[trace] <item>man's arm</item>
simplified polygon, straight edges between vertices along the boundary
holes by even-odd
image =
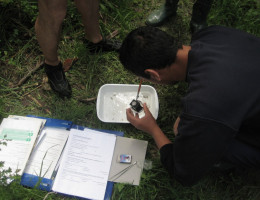
[[[178,133],[178,126],[180,121],[180,117],[177,117],[176,121],[175,122],[173,127],[173,131],[175,135],[176,137]]]
[[[139,116],[137,113],[135,116],[130,108],[126,110],[127,120],[134,126],[138,129],[143,131],[151,135],[156,143],[156,144],[159,149],[163,146],[167,144],[170,144],[171,142],[162,131],[158,125],[157,125],[156,121],[147,107],[145,103],[144,102],[143,108],[144,106],[144,111],[145,115],[143,118],[139,118]]]

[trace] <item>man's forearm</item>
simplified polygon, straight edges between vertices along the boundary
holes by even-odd
[[[150,133],[154,140],[156,144],[159,149],[163,146],[167,144],[172,143],[162,131],[159,127],[158,125],[156,128],[155,127],[151,133]]]

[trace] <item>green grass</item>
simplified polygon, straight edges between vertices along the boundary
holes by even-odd
[[[118,59],[118,55],[114,52],[94,55],[90,55],[82,40],[84,33],[82,24],[73,3],[69,3],[68,13],[63,25],[63,30],[59,47],[59,55],[62,60],[69,58],[77,57],[79,61],[66,73],[71,84],[73,95],[71,99],[61,99],[48,89],[44,81],[45,75],[43,69],[38,70],[20,87],[15,86],[22,77],[40,61],[43,57],[34,34],[33,26],[36,14],[29,6],[35,6],[36,1],[27,1],[10,0],[11,4],[0,4],[0,114],[1,118],[6,117],[10,114],[23,115],[35,115],[70,120],[77,124],[99,129],[106,129],[123,131],[126,137],[130,137],[149,141],[146,159],[153,161],[153,169],[143,171],[141,182],[139,187],[122,184],[115,184],[112,199],[145,199],[214,200],[224,199],[241,200],[260,200],[260,172],[252,172],[243,175],[233,174],[225,174],[213,172],[203,178],[197,185],[187,188],[182,186],[178,183],[170,180],[167,173],[161,166],[158,151],[154,142],[150,136],[136,129],[129,124],[113,124],[100,122],[96,114],[96,101],[91,101],[83,104],[80,99],[92,98],[97,96],[98,90],[105,83],[139,84],[138,78],[124,70]],[[100,27],[103,34],[107,35],[116,30],[120,33],[115,37],[122,40],[128,32],[137,27],[142,26],[149,13],[162,4],[163,0],[149,0],[145,1],[137,0],[130,1],[126,0],[102,0],[100,6],[100,12],[102,16],[100,20]],[[246,31],[260,37],[260,4],[258,0],[215,0],[208,18],[209,25],[223,25]],[[155,87],[158,93],[160,106],[158,123],[170,139],[174,140],[172,129],[173,123],[181,110],[181,98],[185,93],[187,87],[185,83],[181,83],[175,86],[162,86],[144,82]],[[189,0],[180,0],[176,18],[169,21],[161,28],[179,39],[180,43],[189,44],[191,36],[189,32],[189,24],[193,2]],[[47,194],[46,192],[22,187],[18,179],[8,186],[0,186],[0,199],[43,199]],[[49,194],[46,199],[68,199],[56,194]]]

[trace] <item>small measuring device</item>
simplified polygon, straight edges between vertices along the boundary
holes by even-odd
[[[137,93],[136,99],[133,99],[131,103],[130,102],[131,107],[134,111],[138,112],[138,113],[143,110],[142,104],[141,101],[137,100],[139,96],[140,91],[142,82],[142,80],[141,78],[139,85]]]
[[[136,100],[136,102],[139,96],[140,91],[142,83],[142,79],[140,79],[140,81],[137,93]]]

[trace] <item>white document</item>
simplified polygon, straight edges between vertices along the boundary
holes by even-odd
[[[0,139],[1,143],[5,142],[7,145],[0,144],[0,161],[4,161],[4,169],[8,169],[10,167],[13,174],[19,169],[18,175],[21,175],[23,172],[32,150],[41,127],[43,122],[40,120],[29,119],[23,120],[12,118],[5,118],[2,122],[0,128]]]
[[[43,128],[46,122],[46,119],[43,119],[31,117],[22,116],[14,115],[9,115],[8,118],[10,118],[20,120],[31,120],[38,121],[42,123],[41,126],[41,130]]]
[[[85,129],[84,131],[73,129],[71,131],[65,150],[53,187],[53,191],[70,195],[92,199],[104,199],[105,192],[113,154],[116,138],[115,134],[109,134],[89,129]]]
[[[64,129],[56,128],[45,127],[42,131],[40,136],[38,140],[27,165],[24,172],[30,174],[50,179],[61,154],[70,132],[70,131]]]

